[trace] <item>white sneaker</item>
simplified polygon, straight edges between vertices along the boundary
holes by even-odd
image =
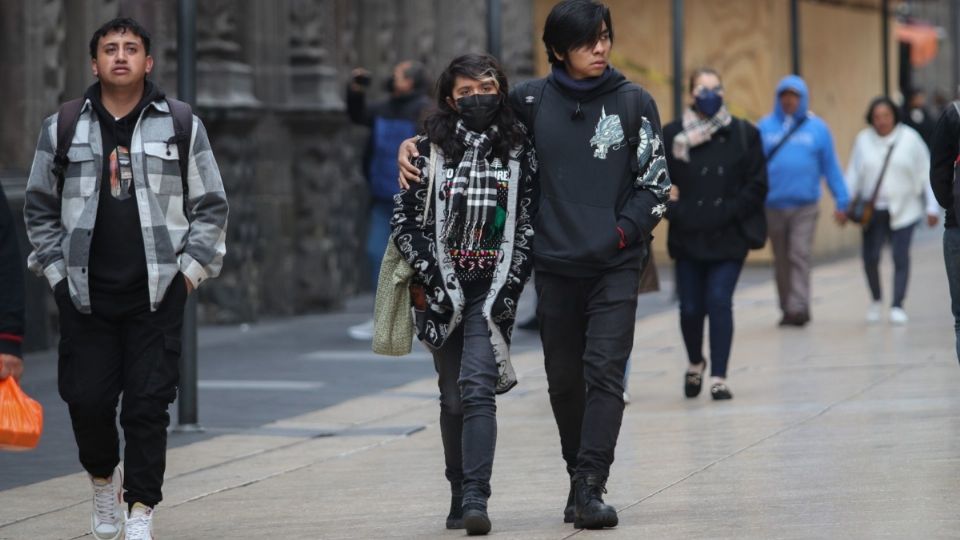
[[[123,483],[121,470],[119,466],[114,469],[112,476],[107,479],[90,478],[94,493],[93,500],[93,513],[91,519],[91,532],[96,540],[118,540],[124,532],[124,514],[122,508],[122,489]]]
[[[369,340],[373,339],[374,331],[374,320],[370,318],[370,320],[358,325],[352,326],[348,329],[348,333],[351,338],[358,340]]]
[[[153,530],[152,525],[153,509],[140,503],[134,503],[129,517],[126,523],[126,533],[125,540],[153,540]]]
[[[868,308],[865,319],[867,323],[875,323],[880,322],[881,318],[882,310],[882,303],[877,301],[873,301]]]
[[[897,325],[905,325],[909,320],[908,316],[902,308],[897,307],[893,307],[890,311],[889,316],[891,323]]]

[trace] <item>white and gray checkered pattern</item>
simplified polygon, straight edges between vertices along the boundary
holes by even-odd
[[[455,130],[456,137],[465,145],[465,152],[456,170],[447,201],[448,217],[443,235],[451,241],[451,245],[462,248],[471,249],[479,246],[477,231],[482,231],[487,223],[492,223],[496,212],[498,191],[496,179],[486,159],[499,135],[495,124],[481,134],[468,130],[460,119]]]
[[[177,273],[182,273],[196,286],[220,273],[225,253],[228,206],[221,177],[202,123],[195,115],[192,126],[188,174],[188,216],[184,214],[183,192],[177,145],[165,142],[173,136],[173,123],[167,102],[159,99],[144,108],[131,140],[131,158],[136,196],[145,248],[151,309],[156,310]],[[88,100],[83,106],[68,155],[70,163],[65,172],[62,199],[57,192],[57,179],[52,172],[57,130],[57,114],[48,117],[43,124],[27,186],[24,213],[28,237],[34,248],[28,259],[28,265],[35,272],[46,277],[52,288],[66,276],[74,304],[80,312],[91,313],[88,273],[91,242],[98,208],[103,154],[99,125]]]

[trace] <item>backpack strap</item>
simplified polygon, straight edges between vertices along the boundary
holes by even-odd
[[[167,144],[176,144],[178,151],[178,156],[182,185],[183,200],[186,211],[188,189],[189,146],[192,136],[193,116],[192,107],[188,103],[168,97],[166,100],[170,109],[173,121],[174,135],[167,140]]]
[[[638,108],[638,104],[640,97],[640,93],[639,88],[632,84],[623,86],[618,92],[617,97],[619,110],[623,112],[624,116],[621,120],[625,122],[622,126],[630,151],[630,164],[632,173],[636,175],[640,173],[639,164],[637,157],[637,153],[639,146],[640,137],[639,133],[641,128],[640,115]]]
[[[519,118],[526,128],[529,136],[532,140],[534,132],[535,120],[541,104],[543,95],[547,82],[547,78],[540,78],[527,81],[518,85],[517,90],[521,96],[521,106],[515,111]]]
[[[57,120],[57,137],[55,154],[53,160],[54,165],[52,171],[57,179],[57,195],[62,196],[65,180],[65,172],[69,162],[68,154],[79,119],[81,110],[86,100],[81,97],[64,103],[59,108]]]

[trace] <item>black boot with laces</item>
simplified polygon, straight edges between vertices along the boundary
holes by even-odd
[[[468,535],[486,535],[491,529],[491,522],[487,513],[486,505],[478,503],[466,503],[463,508],[463,523]]]
[[[618,523],[618,517],[615,508],[604,503],[602,496],[606,491],[605,486],[606,478],[599,475],[586,474],[576,476],[575,513],[574,527],[580,529],[598,529],[612,527],[616,527]]]

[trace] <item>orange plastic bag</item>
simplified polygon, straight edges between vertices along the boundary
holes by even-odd
[[[43,424],[43,413],[42,406],[23,392],[13,377],[8,377],[0,381],[0,449],[21,451],[33,449],[37,446],[42,432]]]

